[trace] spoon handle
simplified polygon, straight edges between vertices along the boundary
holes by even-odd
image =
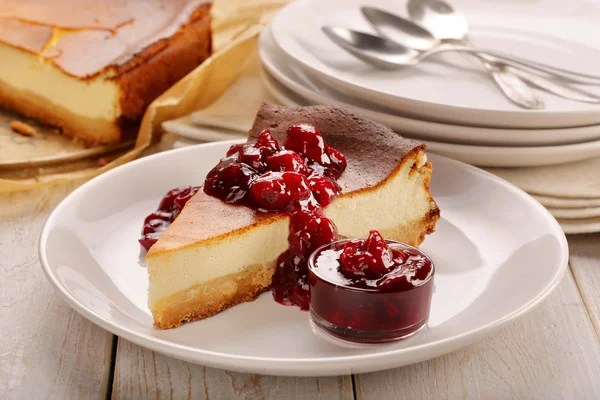
[[[479,58],[485,68],[490,74],[505,96],[514,103],[522,108],[538,110],[546,108],[543,100],[536,95],[535,91],[516,75],[507,70],[507,68],[498,67],[497,65],[489,63],[486,59]]]
[[[600,96],[578,88],[571,86],[566,83],[550,80],[520,69],[509,66],[504,66],[505,70],[510,73],[517,76],[529,84],[550,93],[569,100],[594,104],[600,104]]]
[[[525,69],[534,73],[543,73],[545,77],[558,78],[568,82],[588,84],[600,84],[600,76],[585,74],[560,68],[514,56],[491,50],[451,44],[445,44],[436,47],[428,52],[422,54],[424,58],[436,53],[452,51],[464,52],[484,56],[490,56],[507,65],[518,68]]]
[[[533,88],[527,85],[518,75],[511,73],[505,65],[498,63],[491,57],[479,55],[471,55],[476,57],[481,63],[484,68],[490,75],[505,96],[511,101],[522,108],[532,110],[540,110],[546,107],[545,103],[537,94]],[[456,44],[472,47],[472,44],[469,39],[465,37],[462,40],[453,42]]]

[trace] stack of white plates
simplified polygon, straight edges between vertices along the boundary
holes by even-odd
[[[600,156],[600,105],[568,101],[543,92],[537,92],[546,103],[546,109],[535,111],[521,109],[506,99],[477,62],[462,54],[446,53],[414,67],[393,71],[377,69],[358,60],[336,46],[320,31],[323,25],[337,25],[373,32],[359,11],[365,0],[296,0],[281,11],[261,36],[259,46],[265,87],[277,99],[285,105],[331,104],[351,107],[369,118],[382,122],[403,135],[427,142],[429,150],[476,165],[492,167],[527,167],[565,163]],[[600,15],[600,6],[577,7],[561,0],[547,0],[533,3],[514,0],[493,3],[474,0],[453,0],[452,4],[466,14],[471,26],[470,39],[475,44],[557,66],[595,75],[600,69],[600,37],[597,26]],[[403,0],[369,0],[369,5],[405,15]],[[589,89],[600,96],[600,87]]]

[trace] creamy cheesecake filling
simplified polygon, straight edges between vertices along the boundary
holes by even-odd
[[[236,274],[242,271],[246,266],[272,263],[274,265],[277,257],[288,247],[287,239],[289,218],[285,217],[269,224],[245,231],[241,234],[234,237],[228,237],[216,243],[210,243],[206,245],[190,246],[176,252],[169,252],[147,259],[150,277],[149,298],[150,309],[159,300],[186,289],[190,286],[207,282],[225,275]],[[197,260],[203,260],[200,265]]]
[[[428,172],[422,170],[427,161],[426,153],[419,153],[416,159],[412,157],[403,163],[399,171],[385,183],[374,191],[366,193],[352,194],[348,196],[341,196],[325,209],[325,215],[334,221],[339,231],[340,235],[366,238],[371,230],[376,228],[381,231],[392,229],[400,223],[412,221],[416,217],[421,217],[429,212],[432,207],[423,181],[428,176]],[[373,224],[376,217],[377,224]]]
[[[51,63],[31,53],[0,43],[0,81],[16,90],[29,92],[48,101],[49,103],[67,110],[73,114],[91,119],[102,119],[113,123],[120,115],[120,89],[118,84],[114,81],[106,79],[106,75],[101,74],[88,80],[82,80],[69,76]]]
[[[239,273],[247,266],[259,264],[275,264],[276,259],[288,246],[287,238],[289,218],[284,217],[266,225],[263,225],[217,242],[184,247],[175,252],[169,251],[159,253],[147,258],[150,277],[149,296],[149,305],[151,309],[161,300],[185,290],[191,286],[201,284],[222,276]],[[354,237],[366,237],[370,229],[376,228],[385,234],[406,226],[418,223],[432,208],[431,200],[424,182],[430,176],[430,167],[423,152],[414,157],[407,158],[398,170],[393,173],[379,188],[346,194],[333,201],[325,210],[326,215],[334,221],[337,226],[340,235]]]

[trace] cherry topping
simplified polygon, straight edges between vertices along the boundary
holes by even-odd
[[[144,225],[148,224],[151,221],[156,220],[169,221],[169,222],[173,220],[172,216],[173,216],[171,212],[169,212],[157,210],[157,211],[147,216],[145,220],[144,221]]]
[[[340,186],[333,180],[327,177],[317,174],[313,174],[308,178],[309,186],[315,198],[321,206],[325,207],[336,197],[341,190]]]
[[[340,273],[349,278],[356,278],[377,279],[389,272],[389,268],[393,265],[391,251],[386,242],[377,231],[372,230],[367,239],[363,242],[350,242],[345,245],[340,256]]]
[[[290,171],[297,172],[307,176],[308,169],[304,158],[294,151],[288,150],[282,150],[268,157],[265,161],[270,171],[281,172]]]
[[[261,171],[261,172],[266,170],[266,165],[263,160],[264,158],[263,152],[260,148],[249,145],[245,145],[242,149],[238,157],[239,162],[243,163],[251,167],[257,171]]]
[[[286,134],[285,145],[286,149],[295,151],[305,156],[310,161],[322,164],[322,165],[326,166],[330,164],[330,160],[325,150],[325,143],[323,138],[319,131],[314,126],[307,124],[301,124],[297,125],[292,125],[287,129]]]
[[[216,197],[227,203],[244,205],[265,212],[286,212],[290,215],[289,237],[289,249],[278,257],[276,272],[273,277],[273,294],[276,300],[284,304],[294,304],[303,309],[308,309],[310,294],[309,290],[307,261],[310,253],[322,245],[335,241],[338,237],[335,223],[324,216],[321,208],[331,203],[342,190],[336,181],[346,167],[346,160],[340,152],[326,144],[321,134],[314,126],[307,124],[291,125],[286,131],[285,148],[280,146],[268,129],[263,130],[252,142],[230,146],[225,158],[207,174],[203,189],[206,194]],[[158,211],[146,219],[141,244],[148,249],[153,245],[164,230],[179,214],[187,202],[200,188],[186,187],[172,190],[165,196]]]
[[[158,232],[149,233],[145,234],[138,240],[141,245],[147,250],[149,250],[158,240],[161,235],[162,235],[163,231],[156,231]]]
[[[230,147],[226,154],[227,157],[230,157],[238,154],[243,150],[244,146],[243,144],[235,144]]]
[[[331,170],[335,177],[335,179],[339,178],[339,177],[345,169],[347,165],[346,159],[344,155],[340,152],[332,147],[326,144],[326,151],[329,156],[331,162],[328,169]]]
[[[311,191],[307,180],[305,176],[299,173],[295,172],[283,172],[282,177],[285,182],[287,188],[292,198],[296,203],[302,200],[308,199],[311,195]]]
[[[220,199],[227,203],[238,203],[244,201],[252,181],[256,178],[257,174],[255,170],[243,164],[240,164],[233,161],[230,161],[220,164],[209,173],[204,184],[204,192]]]
[[[179,187],[171,190],[164,196],[159,205],[158,210],[165,211],[173,211],[174,202],[176,197],[190,187],[184,185],[183,187]]]
[[[173,220],[176,218],[187,203],[198,191],[201,187],[188,187],[178,194],[174,199],[173,204],[174,208],[173,215]]]
[[[307,259],[310,254],[319,247],[325,244],[330,243],[337,239],[337,229],[333,221],[325,217],[320,210],[315,211],[298,211],[292,214],[290,225],[290,233],[289,235],[290,249],[294,254],[303,256]]]
[[[160,232],[164,232],[171,222],[171,220],[167,220],[167,221],[159,219],[154,219],[146,223],[143,228],[142,233],[144,235],[157,232],[160,231]]]
[[[255,147],[262,149],[266,152],[262,154],[271,154],[276,152],[280,150],[280,146],[276,139],[273,138],[269,130],[265,128],[258,136],[255,143]]]
[[[160,236],[175,219],[179,214],[187,202],[201,187],[197,187],[183,186],[169,191],[163,198],[159,205],[159,209],[146,217],[142,231],[142,238],[138,241],[147,251],[157,241]]]
[[[267,211],[281,211],[288,207],[292,198],[292,196],[287,187],[286,182],[281,173],[277,172],[267,172],[252,183],[251,190],[252,198],[257,206]]]

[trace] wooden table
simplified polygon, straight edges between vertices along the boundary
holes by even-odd
[[[83,398],[143,399],[147,398],[242,399],[440,399],[444,398],[505,399],[600,399],[600,234],[569,237],[571,251],[570,270],[558,287],[539,307],[494,336],[460,351],[419,364],[388,371],[350,376],[315,378],[294,378],[263,376],[229,372],[190,364],[157,354],[112,335],[83,318],[59,298],[44,276],[38,261],[37,246],[39,233],[52,208],[72,189],[72,185],[42,189],[35,192],[0,196],[0,399]]]

